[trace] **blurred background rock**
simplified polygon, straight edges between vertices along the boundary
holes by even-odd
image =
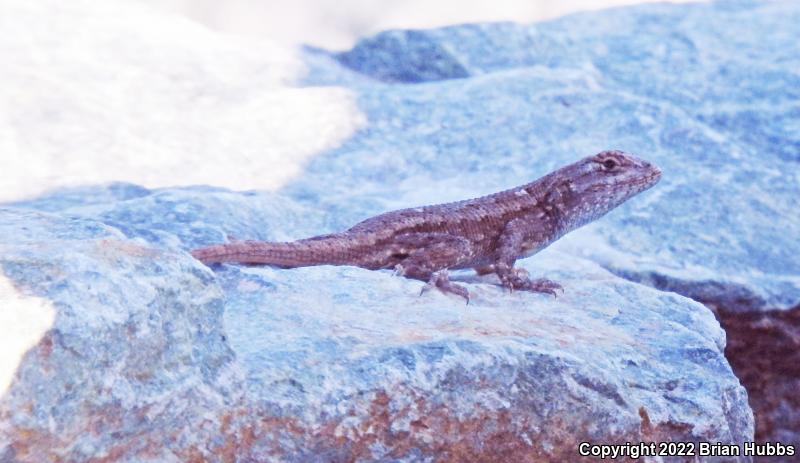
[[[388,29],[429,28],[471,22],[504,21],[527,22],[550,19],[570,13],[643,3],[652,3],[656,0],[498,0],[489,2],[482,0],[439,0],[434,2],[422,0],[393,1],[389,0],[306,0],[295,1],[233,0],[222,2],[213,0],[142,0],[155,6],[177,12],[216,30],[253,37],[264,37],[285,44],[301,43],[332,49],[343,50],[351,47],[358,38]],[[690,0],[676,0],[669,3],[683,3]]]

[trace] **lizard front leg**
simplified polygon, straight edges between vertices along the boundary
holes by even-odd
[[[393,244],[408,253],[408,257],[404,258],[397,266],[398,273],[406,277],[421,280],[427,282],[420,294],[431,288],[435,287],[445,293],[451,293],[465,298],[468,304],[470,299],[469,292],[463,286],[453,283],[449,280],[447,269],[456,266],[470,258],[471,254],[471,245],[469,240],[463,237],[441,233],[409,233],[398,237]]]
[[[556,296],[556,290],[563,291],[563,287],[554,281],[546,279],[530,279],[527,271],[512,267],[519,256],[524,255],[523,247],[530,228],[522,217],[511,221],[507,224],[498,241],[493,269],[500,279],[503,286],[511,290],[524,290],[549,294]]]

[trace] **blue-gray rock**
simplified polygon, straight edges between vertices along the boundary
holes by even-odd
[[[329,75],[339,75],[337,83],[357,88],[370,125],[341,147],[316,159],[291,191],[328,207],[345,207],[341,225],[384,210],[494,191],[529,181],[579,157],[613,147],[636,153],[661,166],[665,174],[658,188],[573,239],[575,247],[619,275],[706,301],[716,301],[745,310],[791,309],[800,304],[800,214],[796,213],[800,188],[800,131],[795,129],[800,118],[800,54],[796,45],[800,39],[800,7],[794,2],[723,2],[688,6],[657,5],[576,15],[540,25],[491,24],[460,26],[428,31],[389,31],[334,57],[375,80],[371,82],[330,71],[337,63],[312,56],[315,67],[307,83],[326,82]],[[443,72],[438,81],[415,85],[387,85],[381,82],[390,71],[404,82],[429,81],[431,72],[415,64],[418,60],[440,69],[438,62],[456,63],[468,76]],[[436,49],[428,59],[418,59],[419,49]],[[583,246],[588,237],[601,238],[597,246]]]
[[[385,273],[345,267],[318,267],[288,270],[226,266],[213,273],[185,253],[147,242],[153,235],[128,228],[125,233],[99,221],[4,208],[0,212],[0,268],[21,293],[53,301],[56,320],[39,343],[26,354],[0,406],[2,461],[417,461],[434,459],[528,461],[576,460],[578,443],[680,440],[740,443],[752,439],[753,421],[746,394],[723,355],[725,336],[711,312],[697,302],[620,279],[593,263],[556,254],[527,268],[547,272],[565,284],[567,295],[556,300],[548,296],[504,292],[493,279],[462,275],[475,296],[472,305],[436,292],[419,298],[419,283]],[[204,239],[194,218],[178,211],[206,205],[232,221],[248,217],[252,195],[236,199],[233,193],[209,192],[192,201],[184,191],[164,191],[122,202],[99,217],[126,217],[144,230],[158,229],[161,217],[175,215],[171,231],[189,246]],[[295,205],[272,206],[288,218]],[[225,214],[220,204],[239,204]],[[141,215],[143,205],[153,214]]]
[[[51,301],[56,317],[37,344],[21,358],[14,379],[0,403],[0,461],[188,461],[171,453],[189,445],[203,446],[220,434],[208,426],[209,416],[216,421],[222,412],[241,403],[242,379],[233,349],[227,344],[223,325],[224,303],[212,273],[185,254],[148,245],[142,240],[129,240],[118,230],[97,221],[32,212],[0,209],[0,269],[21,295]],[[11,300],[2,307],[6,311],[22,311],[30,307]],[[19,313],[20,318],[37,314]]]
[[[238,461],[423,461],[427,459],[533,461],[575,460],[576,443],[657,440],[748,441],[754,437],[747,398],[723,355],[725,337],[709,309],[672,291],[717,308],[736,345],[746,349],[731,360],[751,391],[762,437],[800,445],[799,405],[793,395],[800,377],[792,366],[800,299],[800,216],[796,213],[800,181],[800,73],[800,6],[790,2],[746,2],[649,6],[578,15],[539,25],[494,24],[384,33],[340,54],[308,50],[306,85],[341,85],[356,91],[368,124],[341,147],[314,158],[301,177],[279,193],[238,193],[207,187],[149,191],[129,184],[64,191],[6,208],[0,219],[0,269],[22,295],[51,301],[57,314],[50,330],[21,361],[14,381],[0,402],[0,460]],[[663,167],[662,184],[521,265],[564,283],[568,294],[554,301],[538,294],[505,294],[488,279],[460,275],[476,298],[472,306],[437,293],[417,297],[421,283],[360,269],[324,267],[290,270],[225,266],[211,271],[190,258],[186,249],[230,239],[289,239],[338,230],[384,210],[476,196],[529,181],[577,158],[611,147],[633,152]]]
[[[577,157],[612,147],[637,153],[661,166],[665,174],[657,189],[626,204],[605,219],[565,238],[554,248],[591,259],[619,276],[699,300],[715,310],[729,334],[731,362],[751,392],[759,440],[790,442],[800,449],[800,403],[794,393],[800,385],[796,353],[800,348],[800,201],[800,48],[800,6],[795,2],[723,1],[696,5],[656,5],[582,14],[539,25],[491,24],[462,26],[425,31],[390,31],[361,42],[353,50],[324,59],[310,54],[314,69],[307,82],[344,84],[360,90],[360,105],[368,113],[369,127],[340,148],[315,160],[293,190],[333,209],[345,224],[383,210],[485,193],[525,182]],[[414,85],[385,85],[385,81],[421,82]],[[341,61],[352,73],[332,72]]]

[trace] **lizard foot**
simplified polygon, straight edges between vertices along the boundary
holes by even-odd
[[[522,290],[549,294],[556,298],[558,289],[564,294],[564,288],[559,284],[551,280],[545,279],[529,279],[528,272],[523,269],[514,269],[510,274],[501,278],[502,285],[512,291],[517,290]]]
[[[435,287],[444,293],[451,293],[463,297],[469,305],[470,297],[468,290],[462,286],[451,282],[448,276],[448,272],[444,270],[437,272],[433,273],[426,285],[424,285],[420,293],[420,296],[429,290]]]

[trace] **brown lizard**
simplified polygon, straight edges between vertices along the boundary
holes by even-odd
[[[193,250],[192,255],[206,264],[219,263],[264,264],[287,268],[320,265],[351,265],[373,270],[394,269],[401,275],[427,282],[422,291],[432,287],[470,299],[467,289],[449,280],[447,269],[475,268],[479,274],[496,273],[504,287],[514,290],[525,290],[556,295],[556,289],[564,291],[559,284],[547,279],[530,279],[526,271],[512,267],[516,260],[533,255],[572,230],[599,218],[631,197],[651,187],[659,181],[662,172],[655,166],[622,151],[605,151],[559,169],[531,183],[479,198],[449,203],[392,211],[365,220],[344,232],[318,236],[291,242],[267,242],[245,241],[219,245]]]

